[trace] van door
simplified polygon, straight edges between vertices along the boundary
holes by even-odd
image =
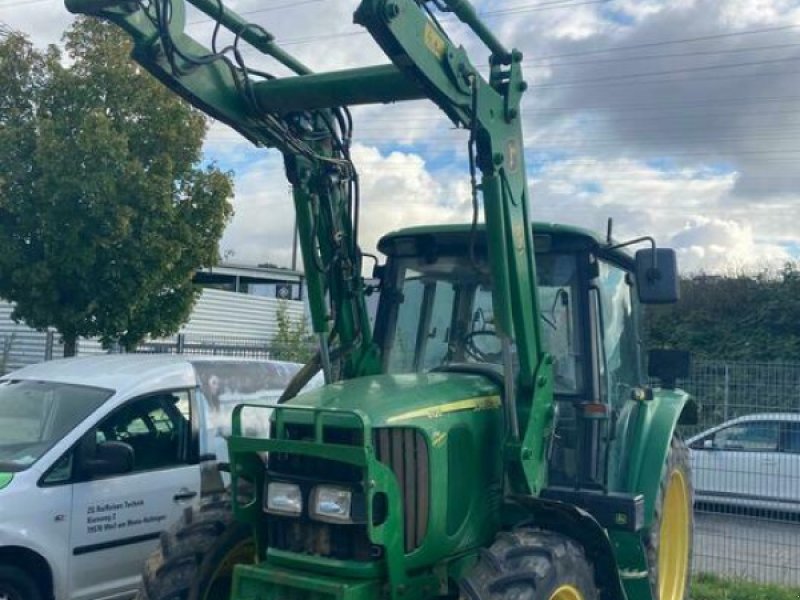
[[[200,497],[200,476],[197,464],[197,436],[193,435],[191,393],[186,390],[144,396],[130,401],[107,417],[84,437],[76,449],[76,469],[79,480],[73,487],[73,508],[70,539],[71,559],[72,598],[84,600],[114,597],[136,589],[145,560],[153,550],[160,533],[178,519],[184,508]],[[92,475],[91,461],[99,444],[113,442],[125,444],[133,450],[133,466],[129,473],[104,476]]]

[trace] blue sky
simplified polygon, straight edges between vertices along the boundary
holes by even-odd
[[[524,50],[526,78],[532,86],[523,103],[527,159],[536,219],[566,222],[601,230],[612,216],[619,237],[655,235],[661,243],[676,245],[685,271],[755,270],[800,257],[800,71],[793,67],[800,55],[800,9],[796,0],[503,0],[477,3],[486,22],[506,44]],[[470,208],[465,132],[452,131],[452,126],[433,106],[419,101],[405,105],[356,109],[356,154],[365,192],[362,239],[368,251],[382,232],[402,225],[469,220]],[[213,125],[206,146],[206,159],[236,173],[236,214],[223,239],[222,249],[239,262],[289,262],[293,218],[280,158],[275,152],[254,148],[222,125]],[[356,0],[238,0],[225,3],[275,33],[279,41],[317,71],[386,62],[378,47],[351,22]],[[56,42],[71,19],[59,0],[0,0],[0,21],[29,34],[38,45]],[[458,23],[444,19],[454,39],[468,48],[479,67],[487,53]],[[203,39],[212,25],[197,15],[189,15],[189,33]],[[245,53],[251,67],[275,68],[250,49]]]

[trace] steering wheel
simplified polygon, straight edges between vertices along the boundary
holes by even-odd
[[[502,342],[500,337],[495,330],[484,329],[471,332],[464,336],[464,349],[466,354],[471,358],[479,362],[493,363],[497,364],[502,362]],[[496,338],[500,345],[500,351],[496,352],[490,352],[481,349],[480,345],[477,343],[477,339],[483,337],[489,337]]]

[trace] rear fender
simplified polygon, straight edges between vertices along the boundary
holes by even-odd
[[[615,550],[608,535],[601,525],[587,512],[570,504],[528,496],[519,496],[510,497],[526,512],[530,522],[562,534],[574,540],[583,547],[588,558],[594,566],[596,582],[601,589],[601,600],[628,600],[621,580]]]

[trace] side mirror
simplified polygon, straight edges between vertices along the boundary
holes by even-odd
[[[664,387],[670,389],[675,388],[675,380],[688,378],[690,374],[691,362],[691,356],[689,352],[678,350],[656,349],[648,351],[648,376],[659,379]]]
[[[699,422],[699,406],[697,402],[694,398],[690,397],[684,407],[679,418],[678,425],[697,425]]]
[[[703,449],[709,450],[713,450],[715,448],[713,438],[708,438],[710,439],[705,439],[703,442]]]
[[[91,476],[105,476],[120,475],[133,471],[135,454],[133,448],[124,442],[112,441],[98,443],[96,447],[95,457],[86,460],[83,466],[85,472]]]
[[[676,255],[674,249],[664,248],[648,248],[639,250],[635,253],[635,263],[636,281],[639,299],[644,304],[666,304],[678,302],[679,297],[679,284]]]

